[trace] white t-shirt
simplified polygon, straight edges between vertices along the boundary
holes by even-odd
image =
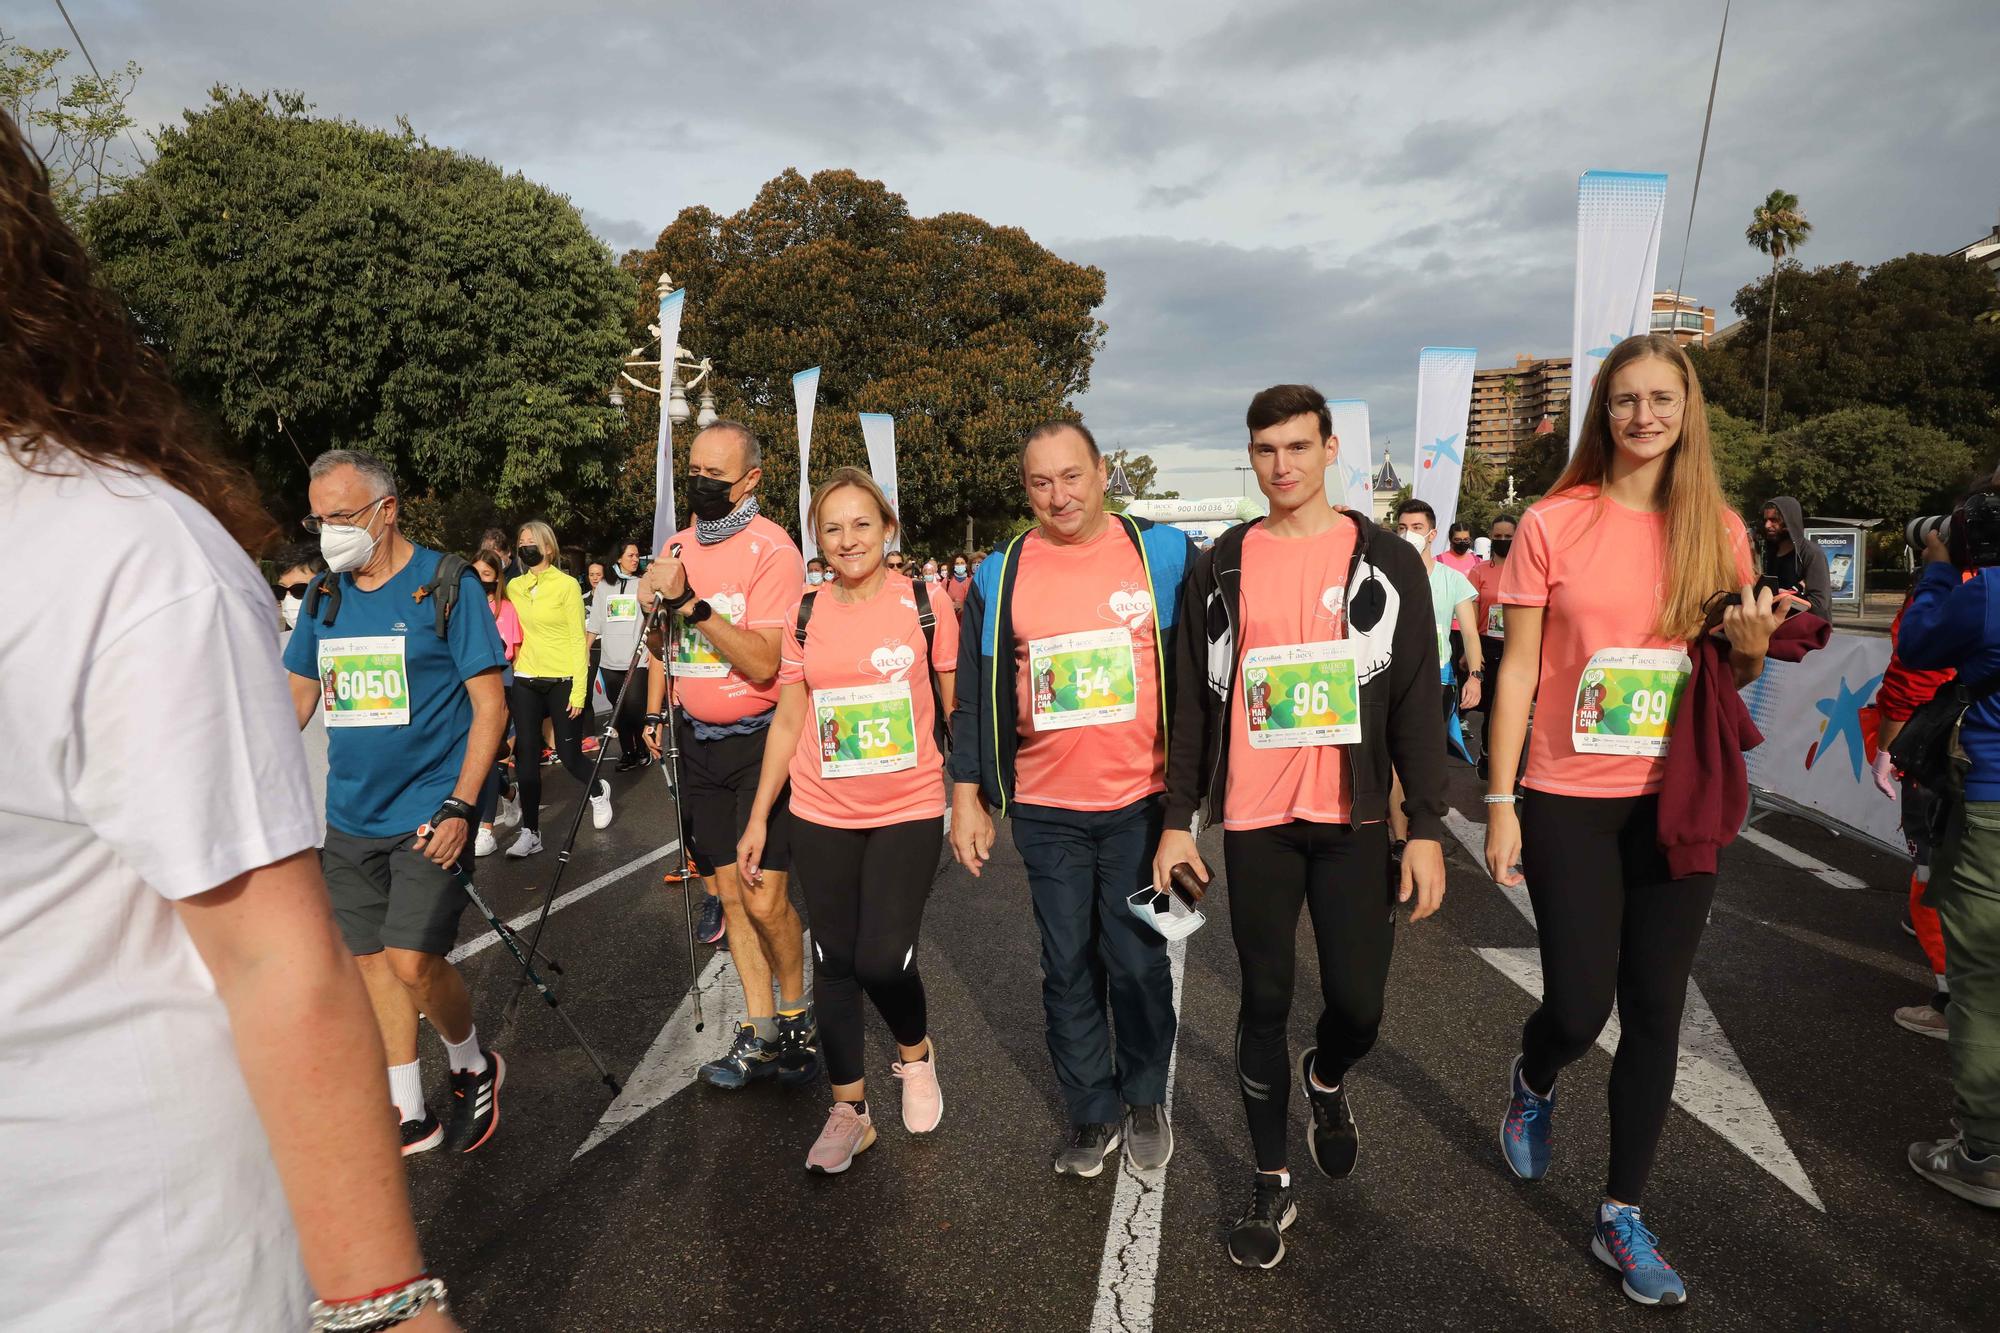
[[[157,480],[97,467],[45,448],[31,472],[0,450],[0,694],[0,1059],[0,1328],[149,1332],[301,1329],[310,1297],[286,1200],[234,1053],[226,1011],[172,904],[315,845],[316,826],[295,716],[277,655],[272,594],[245,555],[201,506]],[[88,551],[98,576],[84,583],[47,575],[63,552]]]

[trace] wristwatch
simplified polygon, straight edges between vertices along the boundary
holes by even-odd
[[[685,613],[685,619],[692,625],[697,625],[703,622],[713,614],[713,607],[707,600],[697,600],[694,604],[693,608]]]
[[[1467,674],[1469,679],[1483,679],[1485,673],[1483,668],[1475,670],[1470,670]]]

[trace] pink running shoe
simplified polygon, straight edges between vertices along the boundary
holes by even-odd
[[[808,1154],[805,1166],[810,1173],[833,1175],[845,1172],[850,1166],[854,1156],[872,1146],[876,1138],[871,1118],[858,1112],[852,1104],[838,1101],[831,1109],[825,1126]]]
[[[897,1062],[892,1065],[893,1072],[902,1084],[901,1098],[903,1123],[911,1134],[925,1134],[934,1130],[941,1121],[943,1106],[941,1091],[936,1072],[936,1043],[931,1039],[925,1060],[913,1062]]]

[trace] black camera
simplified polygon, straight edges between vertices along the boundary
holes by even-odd
[[[1966,497],[1950,515],[1923,516],[1910,520],[1905,529],[1906,542],[1912,551],[1921,554],[1928,534],[1936,532],[1956,565],[1962,568],[1979,568],[2000,565],[2000,494],[1982,491]]]

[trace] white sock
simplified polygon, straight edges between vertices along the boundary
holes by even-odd
[[[1310,1073],[1309,1078],[1310,1084],[1314,1090],[1323,1094],[1337,1093],[1340,1089],[1339,1083],[1330,1087],[1323,1084],[1317,1077],[1316,1073]]]
[[[1949,993],[1949,985],[1945,974],[1941,973],[1934,973],[1935,988],[1938,993],[1948,995]]]
[[[421,1120],[427,1113],[424,1098],[420,1062],[413,1061],[406,1064],[388,1067],[388,1072],[391,1097],[402,1121]]]
[[[1604,1201],[1600,1207],[1600,1222],[1610,1221],[1622,1209],[1608,1201]],[[1636,1215],[1640,1210],[1633,1206],[1632,1210]]]
[[[1276,1176],[1283,1187],[1289,1188],[1292,1180],[1288,1168],[1277,1172],[1261,1172],[1258,1174],[1271,1175]]]
[[[464,1041],[455,1043],[439,1034],[447,1048],[450,1067],[454,1072],[462,1071],[476,1073],[485,1072],[486,1060],[479,1047],[477,1030],[475,1024],[469,1031]]]

